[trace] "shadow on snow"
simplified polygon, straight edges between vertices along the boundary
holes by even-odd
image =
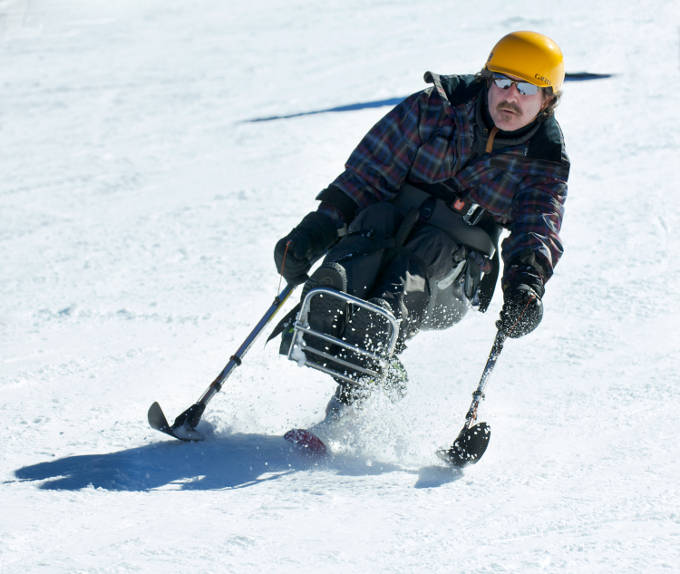
[[[332,112],[342,112],[351,111],[389,106],[395,106],[405,99],[404,97],[397,97],[380,100],[361,102],[333,107],[315,110],[294,113],[281,115],[277,115],[248,119],[242,123],[253,123],[264,122],[283,119],[288,119],[313,115]]]
[[[396,472],[419,473],[415,488],[437,487],[460,478],[463,474],[458,470],[439,467],[426,467],[417,471],[389,463],[374,462],[370,464],[358,456],[339,454],[320,461],[316,461],[297,452],[281,437],[258,434],[237,434],[228,436],[215,436],[205,442],[185,443],[171,440],[111,453],[72,456],[23,467],[14,472],[18,479],[30,481],[44,481],[39,487],[46,490],[77,490],[90,487],[116,491],[145,491],[166,487],[182,490],[207,490],[246,487],[277,479],[295,472],[315,470],[331,471],[344,476],[366,476]]]

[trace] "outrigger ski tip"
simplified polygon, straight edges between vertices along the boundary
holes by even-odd
[[[189,423],[186,416],[183,419],[181,414],[172,426],[168,422],[158,402],[154,402],[150,407],[148,411],[148,422],[153,429],[160,431],[183,441],[200,441],[204,439],[203,435],[197,431]]]
[[[487,423],[481,422],[469,428],[464,427],[451,447],[447,449],[443,448],[436,451],[437,456],[446,463],[452,466],[459,468],[478,462],[486,450],[488,446],[490,438],[490,428]]]

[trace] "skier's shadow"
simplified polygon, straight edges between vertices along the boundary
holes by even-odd
[[[317,461],[301,455],[279,436],[256,434],[236,434],[225,436],[214,436],[205,442],[184,443],[174,440],[163,440],[157,443],[110,453],[71,456],[23,467],[14,472],[19,480],[42,481],[40,488],[47,490],[77,490],[90,487],[118,491],[146,491],[161,488],[184,490],[207,490],[246,487],[277,479],[290,473],[317,468],[339,474],[356,476],[381,474],[391,472],[418,472],[388,463],[368,463],[357,456],[341,455]],[[455,479],[449,472],[446,479],[443,475],[423,480],[422,473],[416,487],[438,486]]]

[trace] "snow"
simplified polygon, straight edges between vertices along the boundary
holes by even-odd
[[[680,253],[677,161],[680,142],[676,96],[680,85],[677,9],[671,2],[468,3],[347,0],[322,4],[305,0],[283,2],[8,0],[0,1],[0,349],[0,413],[6,430],[0,455],[0,571],[4,574],[80,572],[543,572],[672,572],[680,562],[680,454],[677,415],[680,404],[680,271],[673,257]],[[209,434],[205,443],[183,444],[148,428],[145,410],[157,399],[171,420],[200,396],[272,302],[280,286],[272,262],[273,245],[315,204],[314,196],[336,176],[357,140],[389,107],[311,114],[328,108],[398,98],[423,88],[422,72],[471,73],[480,69],[493,43],[509,30],[529,28],[553,36],[565,53],[568,71],[617,74],[610,79],[568,83],[558,111],[573,165],[563,236],[567,251],[547,289],[543,325],[524,339],[508,341],[490,380],[480,415],[493,427],[490,446],[481,462],[460,472],[442,469],[433,452],[456,437],[493,340],[499,295],[486,315],[472,315],[451,331],[421,334],[403,355],[411,377],[408,398],[394,406],[378,395],[360,415],[327,437],[337,455],[320,465],[294,454],[281,437],[286,430],[319,421],[334,386],[328,378],[278,357],[275,345],[258,341],[209,407],[199,428]],[[296,117],[269,121],[249,120],[287,115]]]

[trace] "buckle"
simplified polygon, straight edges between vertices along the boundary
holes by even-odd
[[[465,223],[472,226],[478,224],[484,214],[485,210],[483,207],[476,203],[466,201],[462,199],[458,198],[451,204],[451,208],[456,212],[461,215]]]

